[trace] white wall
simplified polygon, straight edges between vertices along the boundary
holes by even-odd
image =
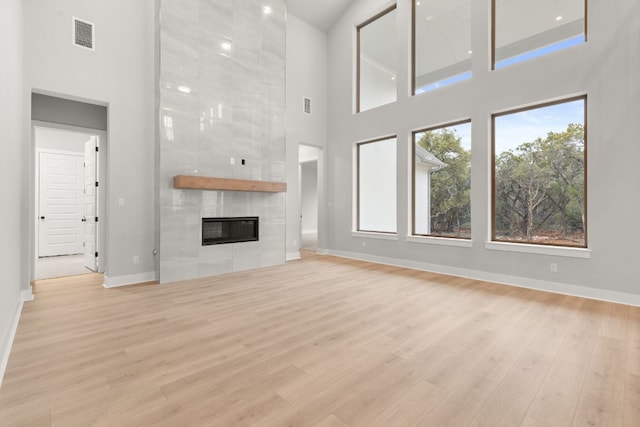
[[[637,196],[640,178],[637,119],[640,115],[640,28],[640,4],[635,0],[620,0],[613,9],[604,2],[589,2],[588,43],[579,46],[492,72],[490,68],[489,2],[472,2],[473,76],[470,80],[413,97],[409,96],[410,25],[401,26],[398,61],[398,102],[352,115],[354,26],[378,11],[387,3],[383,0],[361,0],[355,2],[328,35],[329,68],[328,165],[329,216],[332,226],[328,246],[335,253],[420,267],[566,292],[609,298],[640,304],[636,267],[640,229],[637,225],[640,200]],[[552,254],[539,254],[487,249],[485,245],[490,232],[490,116],[494,112],[583,93],[588,94],[588,234],[590,258],[584,259]],[[409,227],[409,146],[411,130],[468,118],[472,119],[472,246],[436,245],[427,240],[417,243],[406,240]],[[344,185],[352,181],[352,146],[354,142],[390,134],[398,134],[398,240],[394,241],[352,236],[352,185]],[[410,22],[410,2],[398,2],[399,22]],[[550,263],[558,263],[558,272],[550,273]]]
[[[300,198],[301,226],[302,232],[316,232],[318,224],[318,181],[317,176],[318,172],[317,165],[317,161],[313,161],[300,164]]]
[[[107,242],[107,282],[123,283],[149,280],[155,278],[155,264],[152,253],[154,246],[154,120],[155,0],[130,1],[124,0],[89,2],[80,0],[64,0],[53,2],[45,0],[33,0],[25,3],[25,26],[30,29],[25,36],[25,77],[28,90],[86,101],[108,106],[108,123]],[[95,23],[95,52],[73,46],[71,32],[73,16]],[[24,163],[25,179],[32,183],[33,162],[29,160]],[[133,256],[139,256],[140,264],[133,264]],[[117,204],[120,198],[125,199],[124,207]]]
[[[16,324],[21,302],[20,292],[21,286],[27,290],[28,282],[21,272],[23,247],[26,242],[21,231],[27,227],[23,209],[26,200],[20,178],[25,159],[24,110],[23,62],[22,49],[23,42],[22,31],[22,0],[7,0],[0,2],[0,57],[2,61],[0,68],[0,144],[2,150],[2,167],[0,167],[0,197],[3,207],[0,211],[0,274],[0,384],[1,384],[10,348],[12,335]]]
[[[84,145],[92,136],[88,134],[86,134],[42,127],[35,127],[35,138],[36,148],[69,151],[81,153],[84,155]]]
[[[300,217],[300,194],[298,170],[298,146],[300,143],[324,148],[327,141],[327,35],[289,13],[287,17],[287,41],[286,90],[287,94],[286,133],[286,169],[288,189],[286,199],[286,252],[289,259],[299,257]],[[320,234],[318,238],[321,248],[325,239],[323,231],[327,229],[326,219],[321,208],[319,222]],[[312,99],[312,115],[303,112],[303,96]],[[318,163],[320,174],[320,186],[323,187],[324,173],[324,162],[321,158]],[[321,192],[319,200],[320,206],[326,206],[325,192]]]

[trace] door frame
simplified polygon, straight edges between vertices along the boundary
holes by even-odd
[[[317,162],[317,253],[327,253],[327,238],[326,234],[327,226],[327,222],[326,208],[327,204],[326,187],[325,162],[326,148],[322,146],[303,142],[299,142],[297,147],[298,151],[297,171],[298,181],[298,190],[301,191],[301,165],[300,152],[301,146],[309,147],[316,151],[313,160]],[[302,205],[301,194],[298,194],[298,232],[298,252],[301,248],[302,236],[301,203]]]
[[[35,264],[38,251],[37,234],[37,210],[36,198],[38,181],[37,180],[37,156],[35,128],[47,128],[65,131],[96,135],[99,137],[99,157],[97,167],[99,175],[100,189],[98,196],[98,214],[101,223],[98,232],[98,272],[104,274],[108,260],[108,248],[107,231],[109,227],[109,221],[107,205],[109,187],[108,186],[108,132],[104,130],[74,126],[36,120],[30,120],[31,139],[30,178],[29,195],[30,199],[29,208],[29,216],[34,219],[30,224],[31,229],[29,243],[29,283],[32,283],[35,276]]]

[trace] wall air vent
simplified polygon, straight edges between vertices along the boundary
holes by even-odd
[[[306,97],[304,97],[303,100],[303,112],[306,114],[311,114],[311,99]]]
[[[94,24],[87,21],[73,17],[73,45],[91,50],[95,50],[95,43]]]

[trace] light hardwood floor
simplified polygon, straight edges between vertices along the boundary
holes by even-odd
[[[92,275],[38,282],[35,286],[36,300],[25,304],[0,397],[0,426],[310,426],[321,427],[370,426],[640,426],[640,308],[625,306],[326,256],[309,255],[283,266],[180,283],[103,289],[100,276]]]

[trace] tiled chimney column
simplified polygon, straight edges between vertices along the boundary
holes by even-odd
[[[285,24],[286,8],[284,0],[255,1],[251,0],[160,0],[159,162],[160,262],[160,281],[164,283],[280,264],[285,263],[285,194],[173,189],[172,181],[173,175],[194,175],[270,181],[285,181]],[[260,216],[260,241],[208,246],[201,246],[201,217]]]

